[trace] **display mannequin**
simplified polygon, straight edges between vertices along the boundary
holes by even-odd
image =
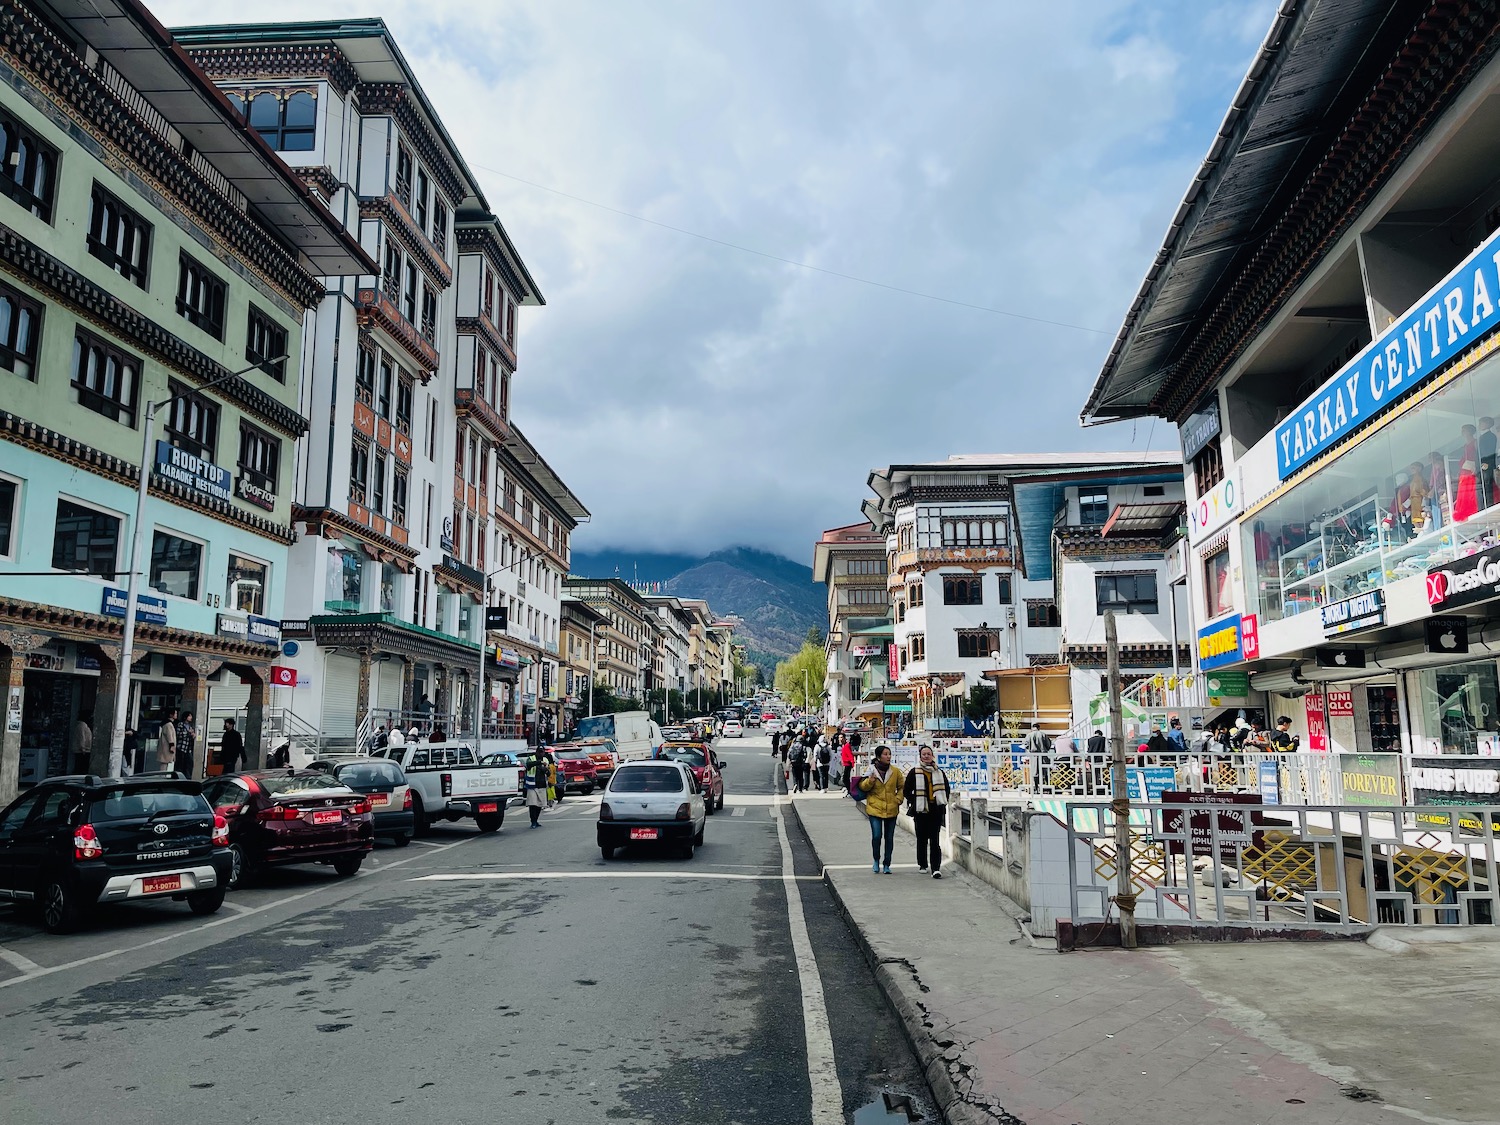
[[[1447,482],[1446,461],[1444,455],[1436,450],[1429,454],[1428,495],[1429,530],[1436,530],[1444,524],[1444,510],[1447,504]]]
[[[1454,522],[1464,522],[1479,511],[1478,490],[1478,464],[1479,458],[1476,426],[1464,425],[1461,429],[1464,444],[1460,460],[1459,472],[1453,500],[1452,513]]]
[[[1497,448],[1500,442],[1494,428],[1495,424],[1493,417],[1480,417],[1477,438],[1479,461],[1479,505],[1482,510],[1497,502],[1496,488]]]
[[[1418,461],[1414,461],[1407,469],[1410,481],[1410,514],[1411,530],[1413,537],[1421,535],[1427,528],[1429,513],[1429,490],[1423,465]]]
[[[1403,543],[1412,538],[1414,531],[1412,485],[1410,471],[1398,471],[1395,475],[1395,486],[1394,496],[1389,507],[1391,538],[1392,542]]]

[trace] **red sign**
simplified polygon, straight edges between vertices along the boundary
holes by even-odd
[[[1313,752],[1328,752],[1327,734],[1324,719],[1324,700],[1321,694],[1308,694],[1305,698],[1306,719],[1308,730],[1308,749]]]
[[[1352,689],[1328,689],[1327,694],[1327,702],[1328,714],[1330,718],[1340,717],[1347,718],[1352,718],[1354,714],[1353,698]]]
[[[1171,854],[1184,854],[1185,840],[1169,838],[1187,836],[1193,856],[1213,855],[1215,821],[1221,862],[1238,862],[1238,850],[1248,846],[1262,847],[1262,833],[1252,829],[1260,820],[1260,814],[1227,806],[1260,804],[1263,798],[1257,793],[1206,792],[1202,793],[1167,791],[1162,794],[1162,831]],[[1186,806],[1218,806],[1214,808],[1173,809],[1171,805]]]
[[[1257,659],[1259,654],[1258,629],[1258,615],[1243,615],[1241,619],[1240,630],[1241,649],[1243,659],[1247,661]]]
[[[297,673],[295,668],[274,665],[271,669],[271,682],[273,686],[293,687],[297,686]]]
[[[900,647],[893,642],[888,649],[888,663],[889,681],[894,684],[898,681],[900,673],[899,656]]]

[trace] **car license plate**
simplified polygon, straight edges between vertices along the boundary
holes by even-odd
[[[382,793],[373,793],[369,798],[372,806],[387,806],[390,802],[390,795]]]
[[[182,885],[182,875],[170,875],[146,878],[142,880],[142,893],[147,895],[179,891]]]
[[[658,829],[654,828],[632,828],[629,834],[629,838],[633,840],[654,840],[658,838]]]
[[[480,814],[495,813],[497,810],[497,803],[493,802],[485,802],[478,805],[477,810]]]
[[[342,810],[336,810],[316,811],[313,814],[312,823],[316,825],[325,824],[338,823],[342,821],[343,817]]]

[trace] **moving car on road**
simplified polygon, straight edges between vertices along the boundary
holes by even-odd
[[[365,855],[373,849],[374,830],[371,801],[323,771],[290,769],[249,771],[208,780],[202,791],[217,813],[228,821],[228,843],[232,862],[226,883],[230,890],[239,887],[265,867],[289,864],[316,863],[332,865],[340,877],[353,876],[360,868]]]
[[[726,737],[743,737],[744,729],[742,722],[737,719],[725,720],[723,727],[723,735]]]
[[[654,760],[624,764],[618,769],[605,790],[597,825],[597,841],[605,860],[612,859],[617,847],[638,843],[677,844],[683,858],[692,859],[695,847],[703,844],[707,813],[703,795],[688,766],[677,761]]]
[[[721,772],[725,764],[714,755],[710,746],[703,742],[666,744],[659,753],[659,759],[677,761],[688,766],[703,793],[706,814],[710,815],[724,806],[724,786]]]
[[[78,928],[96,904],[153,899],[186,900],[194,914],[212,914],[221,908],[231,868],[226,819],[215,814],[197,782],[172,774],[145,774],[129,779],[102,779],[94,775],[54,777],[25,792],[0,813],[0,898],[36,905],[44,927],[55,934]]]
[[[511,798],[521,794],[521,770],[519,766],[488,765],[480,761],[471,747],[463,744],[417,742],[398,747],[388,747],[375,753],[399,764],[413,791],[414,833],[425,836],[434,820],[456,821],[471,816],[480,832],[494,832],[502,826],[506,808]]]
[[[368,798],[372,807],[374,834],[377,839],[388,839],[398,846],[408,846],[414,831],[413,797],[410,786],[400,767],[395,761],[361,756],[333,756],[314,761],[310,768],[327,772],[343,784]]]
[[[577,791],[587,795],[591,794],[597,786],[597,771],[590,754],[586,749],[563,746],[556,746],[552,751],[558,770],[558,783],[564,792]]]
[[[773,713],[765,713],[762,717],[762,728],[765,733],[770,734],[779,733],[783,730],[784,726],[783,720]]]

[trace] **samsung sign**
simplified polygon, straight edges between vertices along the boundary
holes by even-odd
[[[1275,430],[1279,478],[1284,480],[1362,424],[1430,378],[1439,368],[1500,323],[1495,302],[1500,298],[1500,232],[1495,233],[1469,255],[1467,259]]]

